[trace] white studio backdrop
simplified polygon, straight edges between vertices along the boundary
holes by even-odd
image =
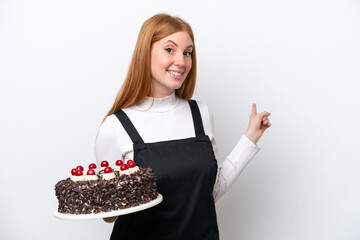
[[[126,74],[140,27],[146,19],[159,12],[164,12],[181,17],[191,24],[195,33],[198,61],[198,82],[194,98],[206,102],[214,114],[217,141],[221,157],[219,164],[228,155],[247,127],[252,102],[256,103],[259,111],[270,111],[272,126],[258,143],[261,149],[232,187],[217,203],[218,222],[222,239],[269,240],[360,240],[360,165],[359,142],[360,132],[359,95],[360,83],[360,1],[335,0],[275,1],[256,0],[247,1],[92,1],[0,0],[0,135],[2,170],[0,177],[0,239],[108,239],[113,225],[100,220],[68,221],[56,219],[51,215],[57,206],[54,190],[54,183],[69,176],[70,169],[79,164],[86,166],[95,160],[93,149],[98,126],[109,109]]]

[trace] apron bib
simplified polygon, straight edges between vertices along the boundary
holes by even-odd
[[[213,188],[215,183],[217,171],[217,164],[210,139],[204,132],[202,121],[199,109],[196,101],[190,99],[189,103],[193,119],[196,137],[183,139],[150,143],[145,143],[126,114],[121,110],[115,113],[121,123],[133,142],[134,154],[134,160],[137,165],[141,167],[149,167],[154,170],[157,178],[157,183],[158,191],[163,197],[163,202],[156,206],[146,210],[127,215],[119,216],[114,225],[110,240],[142,240],[147,239],[166,240],[189,240],[193,239],[208,240],[218,240],[219,237],[213,193]]]

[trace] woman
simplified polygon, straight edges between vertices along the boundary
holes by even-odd
[[[211,116],[206,104],[190,100],[194,92],[196,77],[196,54],[193,33],[189,24],[178,18],[163,14],[158,14],[145,21],[140,31],[126,79],[112,107],[100,128],[96,142],[96,156],[98,164],[103,160],[107,160],[113,164],[119,159],[126,161],[132,158],[139,166],[150,167],[156,172],[158,191],[163,195],[164,201],[155,207],[133,214],[104,219],[107,223],[115,221],[111,239],[219,239],[215,208],[215,201],[230,187],[242,170],[258,151],[257,142],[270,125],[268,112],[257,113],[255,104],[253,104],[249,125],[245,134],[225,161],[218,168],[216,159],[217,151],[213,132]]]

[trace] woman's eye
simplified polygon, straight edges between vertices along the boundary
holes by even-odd
[[[173,52],[173,49],[171,48],[166,48],[165,51],[167,51],[169,53]]]
[[[187,56],[192,56],[192,52],[186,51],[188,52],[184,52],[184,55]]]

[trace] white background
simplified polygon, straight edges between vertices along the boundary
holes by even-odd
[[[252,102],[257,103],[259,112],[266,110],[272,113],[271,118],[272,126],[258,143],[261,149],[230,190],[217,203],[218,220],[222,239],[269,240],[353,240],[360,239],[360,156],[359,152],[360,120],[359,108],[360,104],[360,2],[355,0],[313,0],[291,1],[282,0],[198,1],[96,1],[0,0],[0,153],[2,164],[0,179],[0,239],[108,239],[113,225],[100,220],[70,221],[55,219],[51,213],[58,207],[53,188],[56,182],[69,176],[70,169],[78,164],[87,165],[95,160],[93,151],[95,137],[100,123],[112,104],[126,74],[140,27],[146,19],[159,12],[165,12],[182,17],[192,25],[195,34],[198,59],[198,82],[194,98],[206,102],[214,113],[217,141],[222,161],[230,152],[247,127]]]

